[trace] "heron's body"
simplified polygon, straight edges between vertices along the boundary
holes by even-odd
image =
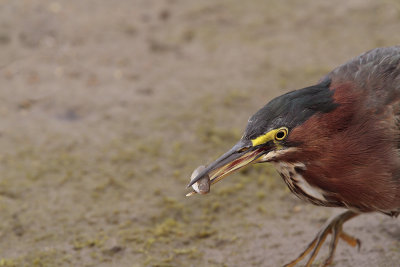
[[[363,212],[379,212],[396,217],[400,212],[400,46],[384,48],[378,48],[365,53],[340,66],[322,78],[316,85],[287,93],[274,99],[258,111],[250,118],[245,132],[241,140],[229,151],[199,174],[197,180],[209,173],[212,181],[216,182],[226,175],[252,162],[272,162],[292,192],[302,199],[317,205],[332,207],[343,207],[350,210],[331,221],[319,234],[300,257],[287,266],[293,266],[313,249],[307,266],[310,266],[327,234],[333,233],[329,258],[324,262],[327,266],[332,260],[338,239],[341,238],[353,246],[359,242],[342,231],[341,227],[344,222]]]
[[[294,168],[294,172],[283,171],[277,168],[289,186],[291,179],[293,186],[288,187],[298,196],[303,194],[313,203],[319,205],[345,207],[359,212],[378,211],[390,214],[397,215],[400,210],[400,47],[392,47],[376,49],[362,55],[339,67],[322,79],[330,81],[329,90],[333,91],[332,97],[335,103],[341,103],[329,113],[320,113],[312,116],[302,125],[296,128],[288,138],[293,142],[300,142],[304,144],[301,149],[288,153],[277,159],[279,166],[292,165],[301,161],[305,168]],[[325,199],[316,199],[304,190],[301,183],[292,178],[302,176],[308,186]]]

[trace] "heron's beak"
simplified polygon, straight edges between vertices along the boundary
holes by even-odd
[[[214,162],[209,165],[194,178],[188,185],[189,188],[191,186],[207,174],[210,179],[210,183],[213,184],[219,181],[228,175],[241,168],[248,165],[256,160],[265,153],[265,148],[259,147],[253,147],[251,141],[241,140],[238,143]]]

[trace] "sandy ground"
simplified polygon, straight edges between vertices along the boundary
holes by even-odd
[[[247,169],[214,186],[210,195],[185,198],[185,187],[193,169],[214,159],[238,140],[249,116],[273,97],[287,91],[311,85],[332,68],[371,48],[400,43],[400,5],[398,1],[346,0],[335,1],[145,0],[128,1],[88,0],[83,1],[1,0],[0,5],[0,228],[0,266],[279,266],[297,256],[327,218],[341,211],[312,206],[299,200],[290,193],[270,165],[261,165]],[[378,214],[367,214],[345,224],[346,231],[360,238],[363,242],[360,252],[340,242],[334,266],[400,266],[400,221]],[[328,251],[325,245],[316,263],[320,262]]]

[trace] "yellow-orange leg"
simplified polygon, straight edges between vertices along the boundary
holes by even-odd
[[[293,261],[288,264],[284,265],[284,267],[293,267],[299,262],[306,256],[310,253],[310,256],[307,262],[306,267],[310,267],[318,253],[327,236],[331,233],[332,237],[329,248],[329,255],[321,266],[327,266],[332,263],[333,258],[339,238],[340,238],[353,247],[358,246],[358,249],[361,245],[361,242],[357,239],[343,232],[342,227],[344,223],[359,214],[351,211],[347,211],[329,220],[313,240],[301,254]]]

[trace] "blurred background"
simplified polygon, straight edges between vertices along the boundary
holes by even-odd
[[[296,257],[326,220],[340,210],[316,207],[301,201],[291,194],[270,165],[264,164],[243,170],[212,187],[210,195],[185,198],[191,172],[199,165],[208,163],[227,150],[240,138],[249,116],[274,97],[288,91],[312,85],[333,68],[372,48],[400,44],[400,2],[395,0],[379,1],[368,0],[306,1],[177,0],[93,1],[0,0],[0,266],[279,266]],[[400,261],[400,221],[378,214],[359,216],[346,225],[347,231],[364,241],[360,252],[341,243],[336,254],[336,266],[396,266]],[[325,245],[320,258],[328,253]]]

